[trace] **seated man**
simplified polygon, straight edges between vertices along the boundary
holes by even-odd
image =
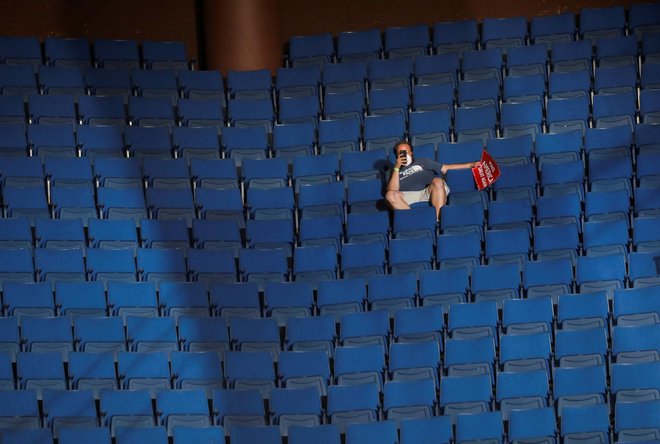
[[[436,215],[439,220],[441,207],[446,203],[448,194],[450,190],[444,179],[446,172],[451,169],[465,169],[477,166],[479,162],[475,162],[456,164],[442,164],[427,158],[413,158],[413,147],[408,143],[402,140],[394,148],[396,159],[393,170],[388,182],[385,197],[390,206],[395,210],[410,209],[410,205],[419,202],[428,201],[436,208]]]

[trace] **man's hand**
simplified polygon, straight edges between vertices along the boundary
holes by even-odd
[[[395,160],[394,168],[400,168],[407,165],[406,157],[406,153],[404,151],[403,155],[400,155],[396,157],[396,162]]]

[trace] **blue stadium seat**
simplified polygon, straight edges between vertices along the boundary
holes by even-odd
[[[441,379],[440,399],[439,403],[441,411],[445,416],[450,416],[453,423],[455,423],[458,416],[464,413],[484,413],[492,410],[492,398],[493,396],[490,377],[486,375],[481,375],[477,376],[449,376]]]
[[[25,283],[8,281],[3,284],[3,303],[6,315],[16,317],[20,325],[21,320],[26,317],[51,317],[55,316],[55,308],[52,287],[47,283]]]
[[[563,42],[561,41],[553,42],[551,48],[551,59],[550,61],[553,72],[560,72],[584,71],[588,74],[592,73],[592,66],[593,46],[591,41],[585,40],[572,41],[572,40]]]
[[[177,426],[173,431],[173,442],[184,444],[191,444],[206,440],[210,440],[221,441],[224,437],[224,430],[219,426],[207,426],[203,427],[187,426]]]
[[[278,425],[281,435],[287,437],[290,427],[299,427],[304,426],[311,427],[320,425],[322,422],[322,416],[321,399],[318,392],[315,388],[311,387],[294,389],[282,388],[272,389],[269,407],[271,412],[271,420],[274,425]]]
[[[193,198],[192,190],[184,188],[169,189],[157,188],[147,188],[145,194],[146,205],[149,214],[152,219],[184,219],[188,228],[192,226],[192,221],[196,216],[196,210]]]
[[[140,97],[157,98],[168,98],[173,106],[175,106],[179,95],[176,74],[173,70],[167,69],[151,70],[153,69],[131,69],[131,81],[133,89],[136,95]],[[131,103],[129,98],[129,108]]]
[[[512,442],[520,442],[529,439],[533,439],[550,444],[557,442],[558,435],[557,422],[553,407],[544,407],[546,408],[523,410],[515,410],[511,412],[511,416],[509,422],[509,436]]]
[[[359,61],[355,62],[333,63],[325,65],[322,74],[322,82],[326,94],[331,93],[337,93],[353,91],[361,91],[364,95],[367,72],[367,63]]]
[[[294,351],[302,351],[323,350],[330,356],[334,356],[334,347],[336,340],[336,331],[334,318],[326,315],[324,316],[302,317],[289,317],[286,321],[286,334],[284,348]]]
[[[463,80],[475,80],[487,78],[497,79],[501,85],[502,74],[501,72],[503,64],[502,49],[496,46],[495,47],[483,49],[479,51],[467,51],[462,54],[461,66],[461,70],[463,74]]]
[[[654,260],[655,255],[655,251],[650,252],[634,252],[629,254],[629,278],[632,284],[632,287],[641,287],[653,285],[657,282],[657,271]]]
[[[312,441],[322,444],[340,444],[340,430],[338,426],[334,424],[327,424],[313,427],[291,427],[290,439],[292,444],[300,444]]]
[[[112,353],[101,353],[73,352],[69,354],[68,372],[71,377],[71,388],[75,390],[90,390],[93,392],[95,399],[98,399],[100,391],[105,389],[112,390],[117,390],[119,387]]]
[[[99,97],[118,96],[125,106],[128,102],[128,98],[132,93],[130,78],[128,69],[119,68],[114,70],[107,70],[100,68],[92,68],[86,70],[85,78],[87,87],[91,94]]]
[[[614,362],[619,363],[637,364],[652,361],[657,361],[658,353],[660,349],[657,338],[657,324],[652,324],[648,325],[626,326],[615,326],[612,331],[612,358]]]
[[[608,301],[604,291],[584,294],[570,294],[562,295],[558,298],[557,311],[557,321],[558,327],[564,330],[575,330],[597,328],[605,328],[608,324],[610,315]]]
[[[322,350],[310,350],[308,351],[284,351],[280,354],[278,364],[278,378],[280,382],[280,386],[291,389],[307,387],[314,387],[321,396],[326,396],[331,377],[328,354]]]
[[[158,70],[161,69],[188,69],[187,55],[185,43],[180,41],[160,41],[144,40],[142,43],[142,55],[144,66],[148,69]]]
[[[592,329],[574,330],[558,330],[555,339],[555,349],[554,358],[559,367],[578,367],[601,366],[605,364],[608,357],[607,336],[607,330],[603,328],[590,328]]]
[[[127,351],[123,320],[118,317],[102,317],[81,316],[74,318],[74,337],[77,342],[77,351],[93,354],[98,353],[111,353],[115,361],[117,360],[118,352]]]
[[[154,317],[158,316],[158,305],[156,295],[156,285],[152,282],[128,282],[114,281],[108,283],[107,296],[111,316],[120,316],[125,324],[127,316],[145,316]]]
[[[55,287],[55,301],[60,316],[68,316],[74,323],[77,316],[107,316],[107,305],[105,295],[105,288],[101,282],[58,282]]]
[[[41,352],[37,353],[27,352],[20,352],[16,354],[16,372],[19,391],[14,393],[24,392],[30,394],[30,398],[34,397],[41,401],[44,390],[51,389],[66,391],[68,386],[64,371],[64,363],[60,352],[54,351],[52,352]],[[20,405],[23,412],[25,412],[25,401],[23,400]],[[17,416],[32,416],[20,414]],[[17,422],[21,422],[20,418]]]
[[[5,65],[15,65],[22,64],[33,65],[36,71],[37,66],[42,64],[43,60],[40,43],[38,37],[27,37],[5,36],[0,41],[0,58]]]
[[[137,42],[129,39],[125,40],[97,38],[93,41],[94,61],[94,65],[100,68],[109,69],[125,69],[138,68],[140,65],[140,59]]]
[[[57,66],[83,69],[90,67],[91,63],[90,56],[90,49],[88,40],[83,37],[77,38],[49,37],[44,40],[44,47],[45,63],[52,66]]]
[[[347,385],[333,385],[328,390],[328,402],[327,413],[330,420],[330,424],[336,425],[341,432],[345,432],[348,424],[361,423],[370,423],[376,421],[380,404],[377,384],[369,383],[370,384]]]
[[[261,442],[265,444],[277,444],[281,442],[279,427],[275,426],[239,425],[238,424],[232,427],[232,431],[229,435],[232,442],[243,444],[248,444],[254,442]],[[310,427],[302,427],[301,430],[306,430]]]
[[[169,219],[157,220],[143,219],[140,224],[141,228],[140,233],[141,240],[140,245],[143,248],[149,248],[160,249],[167,248],[178,249],[185,252],[188,248],[190,244],[187,227],[184,219]]]
[[[280,339],[277,320],[273,318],[249,318],[233,317],[229,320],[230,336],[234,345],[233,349],[240,351],[270,352],[272,356],[271,360],[275,361],[281,348]],[[254,357],[249,359],[255,359],[263,361],[264,357]],[[231,376],[239,376],[239,374]]]
[[[595,405],[597,406],[575,407],[568,407],[564,410],[561,425],[561,435],[565,442],[573,442],[581,439],[590,438],[602,440],[602,442],[609,442],[610,430],[609,411],[609,407],[605,405]]]
[[[112,436],[115,437],[117,429],[133,427],[150,427],[155,425],[151,396],[147,390],[133,390],[129,391],[119,390],[106,390],[100,391],[100,397],[101,423],[104,427],[108,427]]]
[[[142,175],[147,187],[160,188],[191,188],[191,181],[187,163],[182,159],[169,159],[145,158],[142,163]]]
[[[442,365],[448,376],[456,376],[463,377],[467,376],[486,375],[494,382],[495,378],[495,345],[492,337],[484,336],[478,337],[475,335],[471,336],[461,336],[454,334],[452,338],[448,339],[445,344],[445,359]]]
[[[66,250],[62,250],[46,248],[37,248],[34,253],[35,267],[37,281],[44,282],[49,282],[54,287],[56,282],[65,281],[86,281],[83,251],[79,249]]]
[[[271,354],[266,351],[226,351],[225,356],[224,367],[227,387],[235,390],[242,391],[256,389],[260,391],[261,395],[264,399],[269,399],[271,390],[275,388],[275,373]]]
[[[195,282],[163,282],[159,289],[159,303],[163,316],[172,317],[177,321],[182,316],[209,316],[209,307],[206,287],[203,283]]]
[[[440,270],[427,271],[420,273],[420,297],[423,305],[442,305],[445,310],[452,302],[466,302],[469,289],[469,270],[463,266],[459,268]]]
[[[4,95],[15,95],[22,96],[23,100],[27,102],[27,97],[31,94],[37,94],[38,90],[37,79],[35,74],[36,68],[27,64],[5,64],[0,71],[0,92]]]
[[[58,125],[38,124],[34,124],[28,125],[27,129],[28,143],[31,153],[42,158],[49,156],[76,157],[77,147],[72,126],[66,125]]]
[[[487,301],[492,300],[497,301],[499,307],[507,299],[514,299],[520,297],[520,269],[518,263],[500,263],[502,264],[482,265],[474,268],[472,276],[473,280],[472,285],[475,301]]]
[[[387,352],[390,332],[389,316],[387,310],[377,310],[375,311],[346,313],[341,317],[340,326],[340,344],[344,346],[356,346],[379,345],[383,355]]]
[[[222,360],[225,351],[229,349],[229,338],[225,320],[221,318],[182,316],[179,320],[180,337],[182,340],[182,351],[198,352],[211,351],[219,354]]]
[[[136,256],[137,262],[138,279],[142,282],[154,282],[157,288],[160,282],[175,281],[181,281],[185,282],[187,279],[187,273],[184,254],[182,250],[167,248],[169,249],[160,249],[138,248]]]
[[[615,404],[614,422],[614,434],[618,440],[635,439],[656,439],[660,433],[657,426],[657,416],[660,405],[657,401],[643,402],[619,403]]]
[[[169,128],[161,126],[140,126],[132,125],[124,128],[124,138],[130,157],[136,157],[140,159],[147,157],[168,158],[172,158],[172,147]],[[169,114],[167,120],[169,123]]]
[[[623,7],[613,6],[612,7],[590,8],[584,8],[580,11],[579,20],[579,33],[582,38],[587,40],[591,40],[591,43],[595,45],[600,39],[605,38],[619,37],[625,34],[625,10]]]
[[[574,41],[577,29],[574,12],[565,12],[561,14],[536,16],[530,18],[530,39],[533,44],[545,44],[548,50],[554,41]]]
[[[155,399],[157,392],[161,390],[167,390],[171,389],[170,373],[167,353],[161,352],[126,352],[122,351],[118,353],[118,375],[122,390],[145,390],[149,391],[151,398]]]
[[[286,326],[288,319],[300,317],[304,318],[311,316],[311,311],[313,307],[313,290],[311,285],[305,282],[269,282],[265,284],[264,291],[264,306],[266,310],[266,315],[271,317],[277,320],[278,326],[282,327]]]
[[[0,220],[0,230],[2,234],[0,237],[0,248],[5,249],[15,249],[20,248],[31,249],[33,245],[32,233],[28,219],[20,218],[5,218]]]
[[[229,98],[270,98],[272,91],[272,81],[270,71],[265,69],[259,69],[255,70],[247,70],[243,71],[231,70],[227,71],[227,85]]]
[[[605,366],[597,365],[583,367],[560,367],[555,369],[553,390],[553,394],[557,407],[557,413],[559,418],[563,417],[563,409],[570,407],[590,406],[607,403],[607,392],[606,373]]]
[[[148,441],[157,444],[163,444],[168,442],[167,431],[165,427],[161,426],[152,426],[148,427],[142,427],[138,428],[128,427],[122,427],[117,429],[116,434],[116,441],[123,444],[138,444],[141,442]]]
[[[128,106],[127,117],[132,126],[137,126],[145,128],[161,128],[166,129],[169,133],[171,127],[175,126],[176,117],[172,105],[171,98],[161,97],[137,96],[130,96],[128,100]]]
[[[509,47],[519,47],[526,44],[528,36],[528,25],[526,17],[492,18],[487,18],[482,19],[482,29],[481,42],[483,47],[487,49],[497,47],[501,48],[505,56]]]
[[[450,86],[453,91],[457,82],[457,77],[460,67],[460,55],[456,52],[447,52],[443,53],[438,51],[437,55],[421,56],[416,56],[414,66],[414,76],[416,80],[416,85],[446,84]]]
[[[512,372],[542,371],[550,375],[552,355],[551,336],[550,332],[542,332],[540,333],[526,334],[522,335],[518,334],[510,334],[502,335],[500,347],[499,364],[504,372]]]
[[[78,125],[76,129],[78,144],[80,148],[82,155],[89,158],[92,163],[96,157],[124,157],[124,147],[122,130],[119,125],[100,126],[84,125]]]
[[[574,288],[573,283],[573,272],[572,263],[569,258],[558,258],[555,259],[531,261],[523,263],[523,286],[526,292],[528,298],[535,298],[541,296],[551,296],[555,301],[559,295],[571,293]]]
[[[126,334],[129,351],[144,353],[162,352],[167,354],[168,359],[172,351],[178,351],[178,340],[176,332],[176,323],[173,317],[152,317],[128,316],[126,319]]]
[[[328,314],[334,316],[336,323],[340,321],[343,314],[363,311],[367,296],[365,279],[359,277],[351,278],[345,277],[343,279],[333,280],[319,281],[317,292],[317,305],[320,315]]]
[[[237,270],[235,260],[237,254],[229,249],[220,250],[206,249],[199,249],[197,248],[188,250],[188,274],[191,281],[199,284],[206,289],[216,281],[227,282],[236,282],[237,276]]]
[[[93,393],[91,390],[58,390],[46,389],[43,393],[44,418],[44,424],[53,430],[53,438],[58,439],[59,431],[64,428],[84,428],[97,426],[97,416]]]
[[[460,54],[465,51],[476,50],[480,39],[478,24],[475,19],[466,19],[462,20],[436,23],[433,27],[433,42],[435,49],[438,54],[457,52]]]
[[[436,442],[445,444],[450,442],[453,438],[453,431],[450,418],[442,416],[435,416],[430,418],[405,418],[401,421],[400,426],[401,444],[409,444],[413,443],[424,444],[428,444],[432,442]]]
[[[206,100],[215,99],[220,100],[222,106],[226,106],[225,87],[220,71],[214,70],[186,70],[177,71],[177,78],[183,97],[188,99],[197,100]]]
[[[289,42],[289,60],[293,67],[298,67],[312,65],[324,65],[332,61],[334,57],[334,42],[331,34],[321,34],[309,36],[293,36]]]
[[[277,69],[275,88],[278,94],[279,99],[286,97],[291,98],[296,97],[319,96],[319,88],[321,81],[321,75],[322,71],[319,65],[310,64],[306,66],[288,67],[282,67]],[[323,38],[327,38],[326,34]]]
[[[173,435],[175,430],[180,427],[207,427],[211,425],[211,421],[206,397],[203,390],[197,389],[185,389],[183,390],[165,390],[158,392],[156,399],[157,422],[161,425],[166,427],[169,435]]]
[[[603,290],[606,290],[610,298],[614,289],[624,287],[626,277],[625,256],[618,254],[609,254],[611,255],[588,257],[590,256],[581,256],[577,258],[576,279],[576,283],[581,293]]]
[[[380,30],[376,29],[368,29],[368,30],[348,32],[340,32],[337,37],[337,58],[339,62],[348,62],[359,61],[368,62],[374,59],[380,58],[383,50]]]
[[[18,249],[6,249],[0,250],[0,257],[2,260],[0,270],[0,282],[4,287],[4,283],[13,282],[27,283],[35,281],[35,271],[33,259],[32,249],[24,248]]]
[[[316,144],[316,126],[309,122],[303,122],[301,123],[279,124],[274,125],[273,132],[273,151],[275,156],[283,156],[285,158],[290,166],[294,157],[300,155],[309,155],[313,154]]]
[[[466,415],[458,415],[456,419],[456,442],[485,441],[501,444],[504,440],[504,435],[503,414],[497,410],[490,412],[485,412]]]
[[[221,134],[225,123],[225,115],[223,109],[223,103],[222,99],[212,98],[207,99],[203,98],[196,99],[190,98],[181,98],[178,100],[177,115],[179,121],[182,126],[190,128],[210,128],[214,130],[217,135]]]
[[[549,399],[549,389],[548,376],[547,371],[542,371],[518,372],[498,372],[497,376],[496,391],[496,400],[502,413],[502,419],[508,421],[512,410],[543,408],[548,406]]]
[[[5,124],[0,127],[0,133],[3,141],[0,148],[3,157],[16,156],[26,156],[28,153],[28,144],[25,127],[24,123],[15,123],[13,124]]]
[[[427,53],[430,45],[429,38],[429,30],[427,26],[423,25],[417,25],[415,26],[391,27],[386,29],[384,33],[385,45],[385,52],[390,59],[402,57],[408,57],[412,55],[423,55]]]
[[[256,283],[251,282],[237,283],[215,282],[211,285],[210,292],[210,305],[215,316],[221,316],[228,321],[233,316],[253,318],[260,318],[262,313]]]

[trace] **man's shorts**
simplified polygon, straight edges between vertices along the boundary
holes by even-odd
[[[420,202],[428,202],[430,198],[430,185],[424,189],[417,191],[402,191],[403,199],[410,205]],[[450,189],[445,180],[443,180],[446,195],[449,195]]]

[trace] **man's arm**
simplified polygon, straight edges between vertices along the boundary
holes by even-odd
[[[479,161],[475,161],[475,162],[464,163],[452,164],[443,164],[441,168],[442,175],[443,174],[447,174],[445,173],[449,170],[461,169],[465,169],[472,168],[476,166],[480,163]]]
[[[400,186],[399,181],[399,170],[402,165],[403,157],[398,156],[390,174],[390,178],[387,184],[387,191],[399,191]]]

